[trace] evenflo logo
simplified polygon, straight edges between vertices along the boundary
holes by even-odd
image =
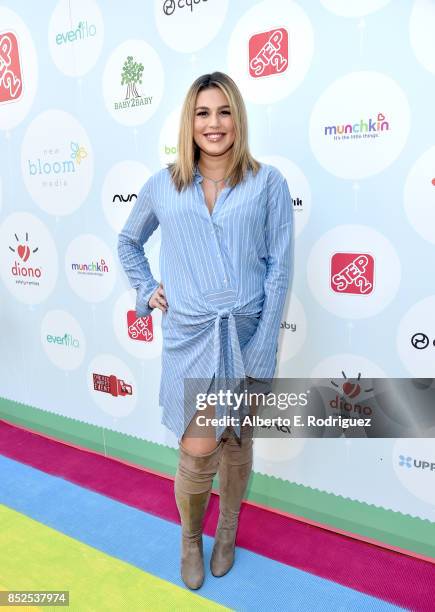
[[[70,30],[62,32],[56,34],[56,44],[59,45],[76,42],[77,41],[82,41],[88,38],[96,35],[97,30],[95,24],[88,24],[88,21],[80,21],[75,29]]]
[[[0,34],[0,103],[9,102],[17,100],[21,97],[22,91],[22,77],[17,38],[12,31],[7,31]]]
[[[39,279],[41,278],[42,272],[41,268],[34,265],[34,259],[33,255],[39,251],[39,247],[35,246],[29,246],[29,235],[26,231],[24,242],[15,232],[14,236],[16,245],[9,245],[9,250],[15,253],[16,258],[11,268],[11,275],[16,278],[16,284],[28,284],[39,285]],[[26,263],[30,260],[29,264]]]
[[[399,466],[401,467],[410,469],[413,468],[435,472],[435,462],[430,462],[426,460],[420,459],[416,459],[410,456],[406,456],[401,454],[399,456]]]
[[[331,287],[334,292],[361,295],[367,295],[372,293],[374,285],[374,259],[370,254],[360,253],[335,253],[331,259]]]
[[[376,138],[384,132],[390,131],[390,124],[382,113],[378,113],[376,118],[361,119],[353,124],[350,123],[346,124],[324,126],[324,135],[328,137],[332,136],[334,140],[340,140],[364,138]]]
[[[288,40],[288,31],[284,28],[278,28],[253,35],[249,40],[249,73],[251,77],[258,78],[282,73],[287,69],[289,61]]]

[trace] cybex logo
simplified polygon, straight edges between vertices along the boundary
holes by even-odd
[[[86,21],[80,21],[76,29],[67,31],[64,33],[58,33],[56,36],[56,44],[60,45],[77,41],[81,41],[96,35],[96,27],[94,24],[90,24]]]
[[[14,234],[16,242],[16,246],[9,246],[9,250],[18,255],[21,261],[15,260],[11,270],[13,276],[17,277],[17,283],[24,283],[22,279],[26,279],[25,284],[31,284],[26,281],[30,278],[33,279],[40,279],[42,274],[41,268],[32,266],[24,265],[39,249],[39,247],[30,248],[28,244],[29,237],[26,231],[25,238],[25,244],[21,243],[17,234]],[[39,284],[39,282],[35,281],[32,284]]]
[[[411,343],[414,348],[418,350],[423,350],[427,348],[431,344],[435,347],[435,338],[432,342],[426,334],[422,332],[414,333],[411,339]]]
[[[137,199],[137,194],[133,193],[126,196],[125,196],[121,194],[115,194],[112,199],[113,203],[118,201],[119,202],[123,203],[130,202],[133,200]]]
[[[163,3],[163,11],[165,15],[170,16],[175,12],[176,8],[182,9],[186,8],[190,8],[191,13],[193,11],[194,5],[197,5],[203,2],[207,2],[209,0],[165,0]]]
[[[13,32],[8,31],[0,34],[0,103],[14,101],[20,98],[22,91],[22,79],[20,62],[17,39]]]

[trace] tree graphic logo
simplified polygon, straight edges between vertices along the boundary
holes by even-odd
[[[137,92],[136,85],[138,83],[142,84],[142,76],[144,69],[143,64],[134,61],[132,56],[128,56],[123,66],[122,71],[121,85],[127,85],[126,95],[125,99],[127,100],[133,97],[137,98],[140,97],[139,93]]]

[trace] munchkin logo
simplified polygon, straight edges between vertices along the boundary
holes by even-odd
[[[413,467],[418,469],[427,470],[429,469],[431,472],[435,472],[435,462],[430,462],[426,460],[412,458],[411,456],[407,456],[400,454],[399,457],[399,466],[411,469]]]
[[[99,261],[88,263],[71,263],[71,269],[78,272],[80,274],[96,275],[103,276],[103,274],[109,272],[109,268],[104,259],[100,258],[102,259]]]
[[[334,140],[343,140],[361,138],[376,138],[383,132],[390,131],[390,125],[386,118],[382,113],[379,112],[376,119],[370,118],[366,120],[362,119],[358,122],[351,124],[332,125],[324,126],[324,136],[332,136]]]

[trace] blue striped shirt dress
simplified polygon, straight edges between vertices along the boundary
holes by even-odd
[[[162,313],[162,336],[163,340],[159,402],[162,409],[162,423],[175,433],[179,442],[197,409],[194,399],[196,393],[216,392],[248,377],[270,380],[274,376],[281,318],[293,270],[293,206],[286,180],[274,166],[262,164],[256,175],[249,171],[243,181],[234,187],[226,185],[219,194],[211,214],[208,209],[201,185],[203,179],[197,167],[193,183],[181,192],[177,192],[167,168],[157,171],[142,187],[132,210],[118,238],[118,256],[131,285],[137,290],[136,316],[147,316],[153,312],[147,302],[160,284],[152,275],[143,246],[159,225],[161,230],[160,261],[161,280],[168,305],[167,311]],[[216,404],[215,417],[242,417],[241,410],[235,413],[233,405],[224,402]],[[225,424],[216,426],[216,441],[226,428]],[[232,427],[239,438],[241,418],[239,424]]]

